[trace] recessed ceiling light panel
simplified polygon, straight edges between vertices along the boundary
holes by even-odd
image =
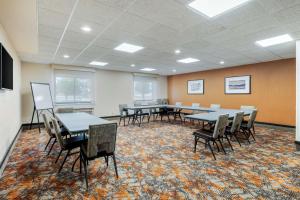
[[[209,17],[213,17],[232,9],[237,7],[251,0],[196,0],[188,4],[188,6],[201,13]]]
[[[220,61],[220,64],[223,65],[226,63],[224,61]]]
[[[293,39],[290,35],[286,34],[284,35],[282,35],[266,39],[258,41],[256,41],[256,44],[261,45],[259,46],[266,47],[276,45],[288,42],[293,41]]]
[[[108,63],[105,62],[93,61],[88,64],[98,66],[104,66],[108,64]]]
[[[149,68],[142,68],[144,69],[140,69],[140,70],[149,72],[154,71],[157,69]]]
[[[177,60],[177,62],[184,63],[188,64],[186,63],[192,63],[200,61],[199,59],[191,58],[187,58],[183,59]]]
[[[140,50],[144,49],[144,47],[139,46],[131,44],[125,43],[123,43],[121,44],[115,48],[114,49],[116,50],[125,52],[130,53],[134,53]]]
[[[62,56],[65,58],[69,58],[70,56],[66,54]]]
[[[135,67],[135,64],[131,64],[131,67]]]

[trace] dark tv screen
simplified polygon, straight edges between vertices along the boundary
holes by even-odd
[[[6,50],[2,45],[0,45],[1,51],[1,58],[0,56],[1,63],[0,68],[1,66],[1,74],[0,72],[1,80],[1,88],[4,89],[8,89],[13,90],[13,60],[12,58]]]

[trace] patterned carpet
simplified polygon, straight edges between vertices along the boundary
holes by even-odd
[[[231,152],[227,146],[228,155],[224,155],[222,152],[216,153],[217,161],[214,161],[208,149],[204,149],[204,145],[198,144],[197,153],[193,153],[193,138],[192,133],[195,127],[161,122],[151,122],[150,124],[144,123],[141,127],[133,126],[119,127],[117,142],[117,161],[119,173],[119,180],[115,176],[112,159],[107,169],[104,158],[89,162],[89,192],[86,191],[83,175],[79,173],[79,164],[78,162],[74,173],[70,170],[76,155],[70,157],[62,172],[57,174],[58,169],[63,157],[55,164],[55,160],[58,152],[58,144],[48,157],[43,150],[48,139],[44,130],[40,135],[37,129],[29,131],[23,131],[18,140],[0,182],[0,199],[300,199],[300,154],[295,152],[294,139],[296,133],[277,129],[258,127],[256,135],[257,142],[249,144],[245,143],[241,147],[233,141],[235,152]]]

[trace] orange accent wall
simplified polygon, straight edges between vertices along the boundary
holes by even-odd
[[[168,95],[170,103],[181,102],[185,105],[190,105],[193,103],[199,103],[203,106],[210,106],[210,104],[221,104],[221,108],[238,108],[242,105],[253,105],[257,107],[259,112],[258,111],[257,121],[278,124],[295,126],[296,110],[296,63],[295,59],[284,59],[286,60],[281,60],[255,64],[241,66],[228,68],[205,71],[169,76],[168,79]],[[241,76],[244,75],[251,75],[251,94],[233,95],[228,95],[224,94],[224,78],[232,76]],[[187,95],[187,80],[204,79],[204,95]]]

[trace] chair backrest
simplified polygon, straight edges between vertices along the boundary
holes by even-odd
[[[125,116],[127,113],[125,109],[127,106],[127,104],[119,104],[119,113],[121,116]]]
[[[198,103],[192,103],[192,107],[200,107],[200,104]]]
[[[59,113],[73,113],[74,111],[74,109],[70,107],[66,108],[58,108],[56,112]]]
[[[90,125],[88,133],[89,135],[87,149],[87,157],[92,158],[92,157],[96,157],[99,151],[100,152],[113,153],[115,150],[116,140],[117,130],[117,126],[116,122],[111,124],[94,125]]]
[[[62,149],[64,145],[62,136],[61,135],[61,129],[59,125],[57,120],[55,118],[51,118],[53,124],[54,130],[54,132],[56,136],[56,138],[58,142],[61,147]]]
[[[161,104],[163,105],[167,105],[168,103],[168,99],[161,99]]]
[[[42,114],[42,115],[44,123],[45,128],[47,133],[51,138],[52,135],[51,126],[47,117],[45,113]]]
[[[151,102],[141,102],[141,106],[147,106],[151,105]],[[142,109],[141,112],[144,113],[149,113],[150,111],[150,109]]]
[[[218,109],[221,108],[221,105],[219,104],[212,104],[211,103],[210,108]]]
[[[236,132],[240,130],[240,127],[242,123],[244,117],[244,113],[243,112],[239,112],[235,114],[232,124],[230,131],[232,133]]]
[[[156,101],[157,105],[161,105],[162,103],[162,99],[156,99]]]
[[[240,109],[243,110],[253,110],[257,108],[255,106],[247,105],[241,105]]]
[[[175,105],[178,106],[182,106],[182,102],[176,102]]]
[[[249,129],[253,127],[257,114],[257,110],[253,110],[250,115],[247,126],[248,129],[249,127]]]
[[[225,132],[226,128],[226,127],[228,124],[228,117],[230,116],[226,115],[220,115],[218,118],[218,119],[215,126],[213,134],[213,138],[217,138],[219,136],[223,136]]]

